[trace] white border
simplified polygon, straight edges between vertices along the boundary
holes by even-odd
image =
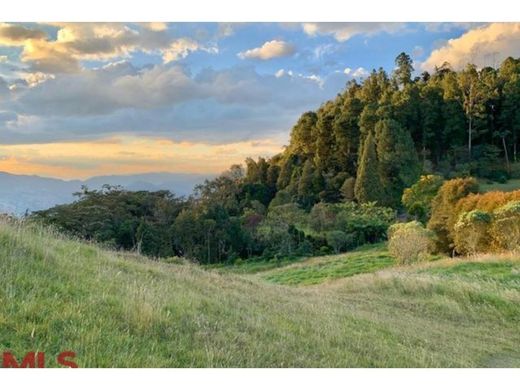
[[[478,21],[520,21],[519,3],[512,0],[440,0],[419,2],[410,0],[351,1],[345,0],[265,0],[254,2],[250,0],[186,0],[182,1],[162,0],[129,1],[89,0],[82,1],[74,0],[22,0],[2,2],[0,17],[2,21],[127,21],[222,21],[235,22],[268,21],[455,21],[463,22]],[[0,370],[0,387],[5,388],[39,388],[107,389],[136,388],[155,389],[166,384],[169,388],[212,389],[314,389],[334,388],[349,389],[392,389],[407,390],[484,389],[509,387],[516,388],[520,382],[520,369],[479,370],[475,369],[464,370],[398,369],[383,370],[367,369],[318,370],[312,369],[266,370],[262,369],[190,370],[185,369],[135,370]]]
[[[443,21],[471,22],[494,21],[520,21],[519,2],[512,0],[437,0],[433,1],[393,0],[265,0],[258,1],[246,0],[111,0],[22,0],[2,2],[0,17],[3,21],[119,21],[125,22],[140,21],[215,21],[240,22],[265,21],[291,22],[318,21]]]

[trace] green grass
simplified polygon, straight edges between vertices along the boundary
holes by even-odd
[[[330,280],[347,277],[360,274],[373,272],[390,266],[394,264],[394,260],[389,254],[384,245],[380,244],[378,245],[372,245],[344,254],[333,256],[327,256],[315,258],[293,265],[262,274],[262,276],[265,280],[276,283],[290,285],[309,285],[322,283]]]
[[[482,262],[464,262],[464,263],[429,269],[427,272],[433,275],[439,275],[447,277],[467,279],[481,282],[494,282],[512,289],[520,290],[520,263],[511,261],[491,261]]]
[[[510,279],[517,271],[520,261],[514,257],[478,260],[483,263],[505,263],[505,267],[480,270],[458,266],[475,262],[443,260],[415,267],[389,267],[377,272],[337,279],[333,282],[307,286],[286,286],[265,281],[264,274],[242,275],[205,269],[192,265],[163,264],[135,255],[105,251],[95,246],[59,237],[44,230],[0,223],[0,351],[10,350],[18,356],[34,350],[43,351],[50,357],[64,350],[74,350],[80,367],[434,367],[520,366],[520,293]],[[369,248],[367,257],[375,259],[382,248]],[[329,257],[306,260],[307,265],[330,261]]]
[[[480,193],[481,191],[483,193],[493,191],[502,191],[507,192],[516,190],[520,190],[520,179],[511,179],[504,183],[494,183],[496,182],[488,183],[485,179],[481,179],[479,182]]]
[[[282,258],[266,260],[264,259],[260,260],[254,259],[240,261],[234,264],[217,264],[202,266],[206,269],[237,273],[238,274],[254,274],[271,270],[290,265],[296,263],[305,261],[309,258],[302,257],[297,258]]]

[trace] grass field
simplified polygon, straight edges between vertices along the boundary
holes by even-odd
[[[42,229],[17,226],[1,223],[0,228],[0,351],[10,350],[21,356],[28,351],[38,350],[53,355],[65,349],[75,351],[80,367],[439,367],[520,366],[520,260],[515,256],[492,256],[463,260],[441,260],[411,267],[395,267],[382,247],[371,247],[345,255],[311,259],[254,274],[241,274],[204,269],[194,265],[161,264],[135,255],[104,251],[95,246],[61,238]],[[297,284],[289,287],[280,283]]]
[[[505,183],[496,183],[494,182],[490,183],[486,181],[481,179],[479,182],[479,187],[481,192],[499,191],[503,191],[507,192],[516,190],[520,190],[520,179],[513,179],[509,180]]]

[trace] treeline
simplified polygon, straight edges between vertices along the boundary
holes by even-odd
[[[102,190],[91,191],[86,188],[78,194],[78,200],[72,203],[33,213],[30,220],[51,224],[62,231],[80,238],[95,241],[116,249],[131,250],[154,257],[163,258],[177,256],[208,264],[257,257],[268,259],[309,255],[337,253],[368,243],[384,240],[388,228],[395,218],[395,210],[368,203],[359,205],[351,202],[334,204],[318,203],[308,213],[296,203],[288,203],[267,207],[260,200],[263,193],[244,183],[245,178],[241,167],[235,166],[216,179],[197,187],[196,195],[188,199],[178,198],[167,191],[149,192],[145,191],[131,192],[118,187],[104,186]]]
[[[424,222],[430,218],[432,200],[445,178],[476,176],[498,181],[508,180],[516,163],[520,118],[520,59],[507,58],[498,69],[489,67],[478,69],[471,64],[458,73],[445,63],[431,74],[426,72],[414,78],[411,58],[402,52],[396,59],[396,68],[390,76],[383,69],[375,70],[362,82],[350,81],[343,92],[334,99],[323,104],[317,111],[304,113],[292,129],[290,142],[283,152],[271,158],[247,159],[244,166],[233,166],[224,174],[197,187],[189,199],[178,198],[167,192],[129,192],[119,188],[107,187],[100,191],[83,190],[76,202],[36,213],[33,217],[81,237],[109,243],[117,248],[132,249],[157,257],[182,256],[208,263],[231,261],[238,258],[291,256],[337,252],[370,242],[386,239],[386,232],[397,212],[405,210]],[[421,174],[438,174],[419,180]]]

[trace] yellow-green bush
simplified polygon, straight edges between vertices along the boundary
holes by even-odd
[[[493,216],[493,221],[490,232],[494,248],[498,250],[516,250],[520,249],[520,201],[512,201],[494,211]]]
[[[415,221],[405,223],[400,223],[392,225],[388,230],[388,248],[390,252],[397,260],[399,264],[409,264],[425,260],[433,248],[433,233],[429,230],[423,227],[422,223]]]
[[[458,212],[456,207],[459,200],[465,197],[469,194],[478,192],[478,182],[473,178],[461,178],[454,179],[444,182],[433,199],[431,207],[431,217],[428,223],[427,228],[433,231],[436,236],[436,250],[440,252],[447,252],[453,248],[453,242],[454,226],[457,221],[458,216]]]
[[[489,230],[491,225],[492,219],[491,215],[484,211],[476,209],[468,212],[464,212],[460,215],[458,220],[454,227],[454,240],[455,250],[459,253],[465,255],[489,251],[490,241]]]

